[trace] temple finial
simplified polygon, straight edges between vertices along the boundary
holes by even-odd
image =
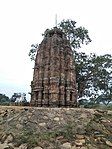
[[[55,27],[57,27],[57,13],[55,16]]]

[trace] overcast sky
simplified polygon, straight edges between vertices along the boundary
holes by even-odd
[[[32,79],[33,73],[32,71],[33,65],[28,56],[28,53],[30,49],[31,44],[36,43],[40,43],[42,39],[41,35],[45,30],[47,28],[52,28],[55,24],[55,13],[58,17],[57,21],[59,22],[64,19],[71,19],[76,21],[78,26],[84,26],[89,32],[90,38],[91,36],[92,41],[89,45],[83,46],[81,50],[88,53],[93,52],[100,54],[105,54],[107,53],[112,54],[112,0],[54,0],[0,0],[0,93],[4,93],[10,97],[15,92],[26,92],[26,93],[30,92],[30,83]]]

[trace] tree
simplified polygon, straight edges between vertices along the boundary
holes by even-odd
[[[77,53],[76,52],[74,60],[75,58],[76,74],[76,80],[78,88],[78,97],[79,99],[83,97],[89,97],[90,101],[95,104],[100,103],[104,103],[102,104],[108,105],[112,100],[112,56],[108,54],[102,56],[98,56],[94,54],[87,55],[84,53]]]
[[[110,99],[112,102],[112,94],[111,96],[112,90],[112,56],[108,54],[102,56],[98,56],[92,53],[89,55],[87,55],[83,52],[77,52],[76,49],[80,48],[83,44],[87,44],[92,41],[91,40],[88,34],[88,30],[83,27],[76,27],[76,22],[71,20],[63,20],[62,22],[58,24],[58,28],[59,28],[66,34],[67,38],[70,42],[71,47],[74,52],[74,63],[76,74],[76,80],[78,88],[78,97],[80,100],[83,96],[83,99],[89,97],[90,101],[92,101],[92,103],[95,103],[99,101],[100,98],[100,102],[107,103],[107,99],[110,103]],[[48,30],[49,29],[47,29],[44,34],[45,35]],[[35,45],[35,49],[37,48]],[[32,58],[35,59],[35,58],[36,57]]]
[[[92,103],[94,98],[94,103],[96,102],[98,97],[100,96],[100,103],[101,101],[106,104],[110,102],[111,100],[112,102],[112,94],[111,96],[112,90],[112,56],[108,54],[102,56],[98,56],[93,53],[89,54],[91,55],[86,55],[85,53],[81,52],[80,53],[75,50],[83,45],[81,44],[87,44],[92,41],[91,40],[88,34],[88,30],[83,27],[76,27],[76,22],[71,20],[63,20],[59,25],[58,27],[62,29],[62,31],[66,34],[67,38],[70,42],[72,48],[74,52],[74,64],[76,72],[76,80],[78,88],[78,97],[79,99],[85,96],[90,98],[90,101],[92,98]]]
[[[88,30],[83,27],[76,27],[76,22],[72,20],[64,20],[62,21],[60,22],[62,23],[59,23],[58,27],[65,33],[67,38],[70,42],[70,44],[73,49],[73,50],[77,48],[81,48],[81,45],[84,44],[89,44],[87,43],[91,42],[91,40],[88,34]]]
[[[24,93],[14,93],[11,98],[11,100],[10,98],[11,102],[23,102],[23,103],[27,102],[26,98],[26,94]]]
[[[31,47],[29,54],[28,54],[31,60],[31,61],[35,60],[37,48],[38,48],[38,44],[32,44]]]
[[[0,92],[0,104],[3,105],[7,105],[11,102],[10,101],[9,97],[4,94],[1,94]]]
[[[76,27],[76,22],[68,19],[69,20],[65,20],[61,21],[62,22],[58,24],[58,28],[59,28],[65,33],[67,38],[70,42],[71,46],[73,50],[77,48],[81,48],[82,44],[89,44],[87,43],[91,42],[91,40],[88,34],[88,30],[83,27]],[[29,56],[31,60],[35,60],[36,52],[38,48],[38,44],[32,44],[31,47],[29,54]],[[46,29],[46,31],[41,35],[45,36],[46,34],[49,30],[50,29]]]

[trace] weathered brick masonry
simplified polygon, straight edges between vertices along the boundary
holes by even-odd
[[[76,106],[77,98],[76,83],[75,72],[73,64],[73,52],[71,48],[70,49],[70,44],[65,35],[61,30],[55,27],[54,29],[47,31],[47,32],[37,51],[34,70],[33,79],[31,86],[32,91],[31,92],[31,105],[34,106],[40,106],[49,107],[47,106],[53,107],[68,106],[73,107],[71,106]]]

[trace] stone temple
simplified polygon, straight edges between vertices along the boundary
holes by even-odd
[[[73,52],[70,46],[70,44],[65,35],[61,30],[56,27],[52,29],[47,31],[43,40],[39,46],[37,52],[34,69],[33,80],[31,84],[31,103],[30,101],[31,106],[46,107],[75,107],[77,103],[77,98],[76,81],[75,70],[73,64]]]

